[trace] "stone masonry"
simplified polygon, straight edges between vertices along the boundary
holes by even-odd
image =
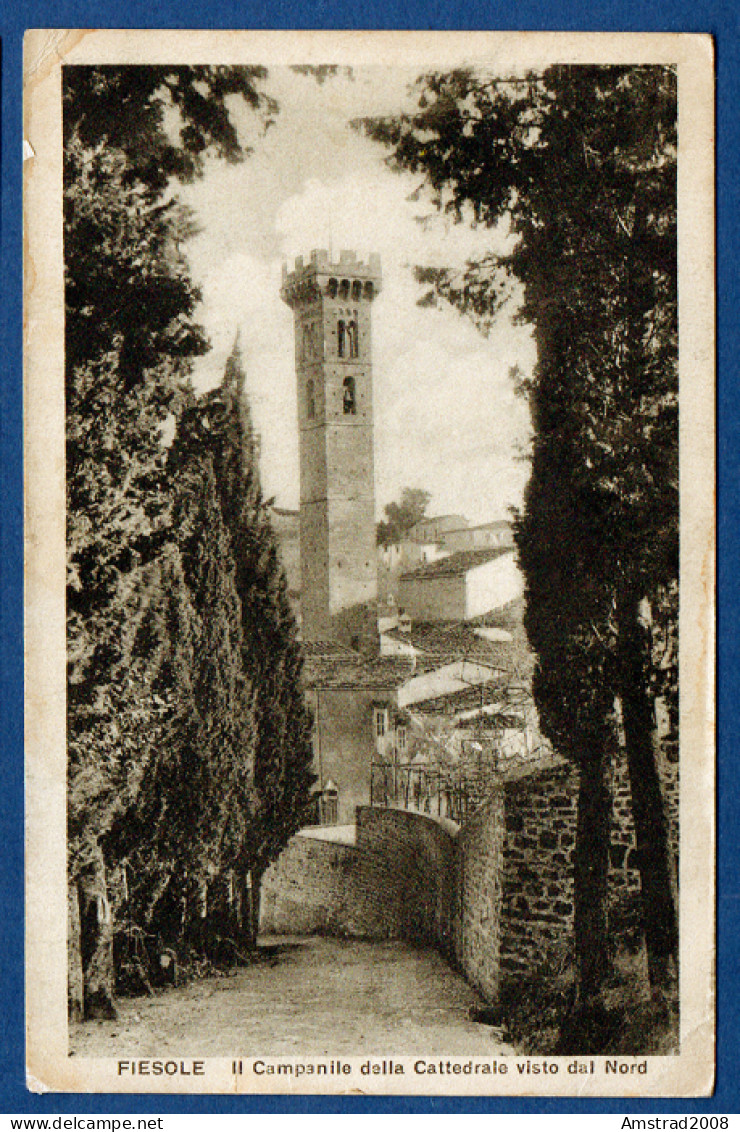
[[[578,783],[576,770],[560,759],[529,766],[498,786],[461,830],[448,821],[412,811],[375,807],[358,807],[356,844],[337,844],[298,835],[262,880],[262,932],[348,935],[378,939],[399,938],[434,944],[451,957],[488,1001],[496,1000],[502,981],[531,973],[547,961],[566,965],[571,959],[573,912],[573,854],[575,843]],[[610,895],[615,934],[629,930],[636,920],[639,885],[626,767],[619,761],[615,766]],[[661,767],[672,846],[678,860],[678,781],[676,764],[665,761]]]
[[[535,776],[528,775],[504,784],[505,834],[502,865],[502,896],[500,965],[508,973],[520,973],[531,970],[551,951],[557,951],[570,936],[573,922],[573,888],[572,861],[577,811],[577,778],[568,766],[563,764],[545,770]]]
[[[262,881],[261,931],[273,933],[346,935],[361,938],[398,938],[436,944],[447,950],[451,941],[455,875],[455,847],[450,831],[431,818],[412,812],[359,806],[357,813],[357,834],[354,846],[298,834],[267,872]]]
[[[281,297],[293,309],[300,448],[300,532],[302,629],[304,640],[341,639],[347,644],[376,643],[377,633],[373,605],[377,597],[377,574],[374,495],[371,306],[382,285],[379,256],[371,255],[368,263],[360,262],[353,251],[341,251],[338,262],[332,262],[326,250],[315,250],[307,263],[299,256],[293,272],[284,271]]]
[[[460,831],[457,838],[457,861],[454,948],[456,961],[469,980],[488,1001],[497,997],[500,982],[501,910],[504,855],[504,837],[505,819],[503,794],[499,790]]]

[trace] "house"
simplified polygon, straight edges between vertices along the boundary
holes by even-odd
[[[395,609],[398,605],[398,588],[401,575],[429,562],[448,556],[450,552],[434,541],[421,541],[407,538],[386,547],[379,546],[377,550],[378,594],[378,602],[380,607]]]
[[[417,704],[412,710],[412,725],[407,745],[411,758],[422,742],[431,736],[437,757],[441,762],[449,764],[471,757],[479,763],[484,762],[497,769],[512,762],[541,757],[547,748],[539,732],[538,719],[531,696],[527,689],[518,688],[500,677],[481,686],[443,695]]]
[[[399,646],[416,667],[396,693],[400,710],[406,711],[404,755],[376,762],[372,782],[375,800],[380,804],[401,806],[452,816],[485,798],[495,778],[524,763],[550,755],[549,745],[541,734],[531,688],[534,660],[523,627],[524,600],[520,598],[471,622],[398,624],[381,632],[381,649],[392,657]]]
[[[480,623],[465,622],[452,624],[426,623],[390,627],[381,634],[381,651],[387,656],[404,656],[414,661],[416,668],[398,690],[398,704],[407,710],[411,723],[406,747],[412,757],[429,737],[430,728],[437,734],[434,742],[439,750],[441,730],[445,732],[444,748],[449,752],[484,731],[488,740],[496,739],[495,750],[525,755],[540,747],[539,730],[531,694],[531,683],[534,661],[522,624],[523,600],[519,600],[480,618]]]
[[[464,551],[497,549],[514,550],[513,527],[508,520],[495,520],[473,526],[461,515],[447,515],[421,519],[416,523],[406,538],[388,546],[378,548],[378,596],[380,607],[388,609],[405,607],[400,592],[400,580],[403,575],[423,566]]]
[[[420,785],[422,766],[431,777],[444,769],[489,774],[492,768],[540,756],[545,748],[530,690],[534,661],[521,625],[522,600],[478,619],[500,624],[452,623],[395,624],[381,634],[381,656],[369,657],[335,641],[304,641],[304,691],[313,716],[314,769],[317,776],[317,823],[352,824],[357,805],[367,804],[381,787],[386,800],[399,783]],[[489,632],[502,634],[491,640]]]
[[[457,514],[451,514],[434,517],[426,516],[415,523],[409,533],[409,538],[413,541],[424,543],[438,543],[446,532],[463,529],[468,526],[468,521],[464,516]]]
[[[307,702],[313,716],[314,771],[318,780],[316,787],[320,812],[327,790],[332,794],[331,803],[316,819],[324,822],[330,815],[336,824],[354,823],[355,807],[369,802],[372,764],[374,760],[392,758],[397,752],[397,727],[404,716],[398,712],[398,689],[415,669],[412,659],[379,657],[370,659],[335,641],[303,642],[304,658],[303,686]]]
[[[505,548],[489,548],[456,552],[403,573],[399,580],[398,605],[414,621],[447,621],[454,622],[470,620],[517,598],[523,593],[523,582],[513,551]]]
[[[515,638],[525,640],[520,620],[516,621],[516,609],[522,609],[522,600],[502,608],[499,620],[503,622],[506,610],[511,609],[512,613],[507,619],[508,628],[489,626],[486,622],[494,617],[492,613],[469,622],[411,622],[407,615],[402,615],[382,630],[380,638],[381,655],[390,656],[397,655],[417,658],[417,664],[424,668],[432,663],[441,664],[452,659],[476,661],[488,666],[510,668],[512,656],[519,655],[520,649],[504,649],[504,645]],[[522,657],[531,656],[527,650],[521,653]]]
[[[441,532],[438,539],[440,548],[449,554],[461,551],[494,548],[514,549],[513,527],[508,520],[494,520],[485,523],[472,526],[468,524],[457,528]]]

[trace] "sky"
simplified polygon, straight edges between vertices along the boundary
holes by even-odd
[[[384,288],[373,304],[373,349],[375,484],[377,514],[408,485],[431,492],[430,514],[463,513],[474,523],[507,516],[509,507],[519,505],[529,471],[525,458],[531,428],[526,402],[515,395],[512,368],[528,374],[536,355],[530,328],[514,322],[515,309],[503,310],[487,337],[449,306],[417,307],[424,290],[413,278],[413,265],[457,266],[487,250],[504,247],[505,234],[454,224],[437,216],[420,188],[422,177],[395,173],[385,165],[385,150],[349,127],[351,118],[396,112],[404,105],[413,73],[396,68],[365,67],[318,83],[313,76],[296,74],[288,68],[271,68],[265,88],[280,104],[275,124],[263,135],[256,133],[254,118],[242,105],[234,107],[242,142],[252,146],[252,154],[238,166],[209,161],[204,178],[182,190],[181,197],[193,210],[200,230],[186,250],[204,301],[196,314],[208,333],[213,349],[195,365],[194,382],[200,391],[218,384],[238,331],[253,418],[261,440],[263,490],[281,507],[296,508],[299,502],[298,432],[292,313],[279,297],[283,266],[293,269],[295,257],[325,247],[337,259],[341,249],[353,249],[364,261],[371,251],[380,254]]]

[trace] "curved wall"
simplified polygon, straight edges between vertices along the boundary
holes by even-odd
[[[263,878],[261,931],[282,934],[324,933],[381,939],[398,938],[435,945],[455,960],[470,982],[491,1002],[497,998],[502,978],[520,979],[551,959],[560,964],[569,960],[573,936],[573,857],[577,817],[578,776],[562,758],[527,765],[499,786],[460,831],[452,822],[411,811],[376,807],[358,807],[355,845],[333,843],[298,834]],[[615,932],[629,931],[635,919],[639,888],[627,771],[621,759],[615,762],[610,899]],[[661,769],[674,861],[678,851],[678,767],[663,760]]]
[[[356,845],[320,840],[304,834],[297,835],[266,873],[262,882],[260,931],[273,934],[331,934],[380,939],[399,938],[434,944],[450,951],[452,944],[456,881],[455,828],[452,823],[441,823],[423,814],[401,810],[359,807],[357,811]]]

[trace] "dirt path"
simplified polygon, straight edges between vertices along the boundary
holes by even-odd
[[[350,1055],[395,1054],[513,1054],[493,1028],[470,1021],[468,1011],[481,1000],[460,975],[456,974],[436,952],[395,941],[382,943],[314,937],[262,939],[260,961],[228,977],[210,978],[148,998],[122,999],[118,1021],[87,1023],[74,1027],[70,1036],[72,1053],[85,1057],[158,1056],[228,1056],[235,1050],[269,1055],[314,1054]]]

